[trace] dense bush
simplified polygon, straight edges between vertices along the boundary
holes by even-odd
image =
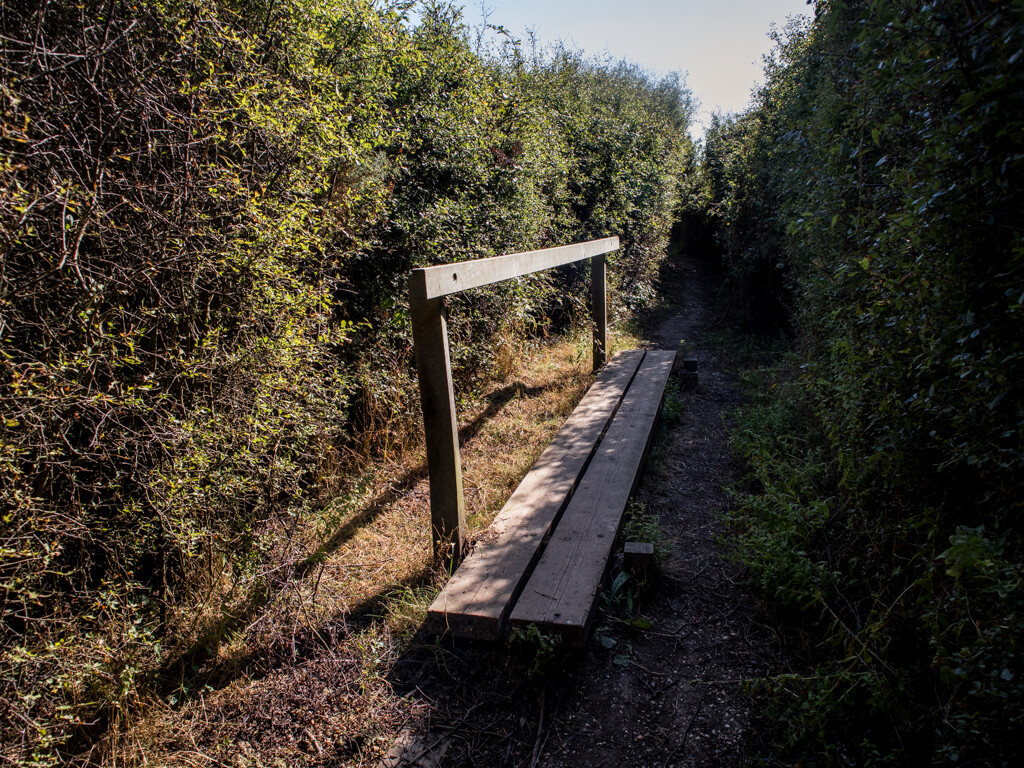
[[[818,2],[814,24],[790,26],[767,70],[767,81],[750,112],[716,126],[708,138],[706,163],[713,180],[725,259],[737,282],[765,280],[765,263],[783,276],[772,288],[790,297],[802,364],[795,382],[761,411],[747,411],[741,446],[752,461],[764,492],[747,497],[736,522],[744,531],[742,552],[779,611],[792,611],[798,626],[824,633],[825,644],[806,643],[813,672],[778,684],[793,739],[814,739],[834,763],[1010,764],[1024,706],[1019,640],[1024,621],[1021,556],[1022,442],[1024,435],[1024,233],[1020,225],[1024,194],[1024,3]],[[769,415],[786,429],[758,423]]]
[[[408,3],[380,4],[362,0],[210,0],[133,4],[87,0],[82,3],[3,3],[0,162],[0,589],[0,741],[6,762],[56,765],[91,742],[182,660],[209,657],[232,625],[293,574],[312,548],[310,520],[345,480],[346,457],[374,451],[415,432],[417,418],[404,283],[412,266],[491,255],[617,233],[624,241],[615,266],[626,302],[635,303],[647,293],[677,201],[680,171],[691,159],[688,93],[673,79],[658,84],[626,65],[592,63],[564,51],[527,62],[513,42],[487,56],[472,50],[456,9],[427,4],[410,23]],[[482,290],[452,302],[453,355],[462,381],[486,373],[499,339],[523,338],[558,308],[549,277]]]

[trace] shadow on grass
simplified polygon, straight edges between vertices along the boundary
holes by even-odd
[[[584,657],[584,649],[562,648],[551,654],[526,637],[519,641],[490,643],[446,638],[438,639],[421,627],[385,676],[397,696],[425,704],[430,717],[407,724],[420,742],[444,748],[444,765],[536,766],[538,754],[558,717],[564,696],[575,689]]]
[[[303,577],[318,564],[352,538],[360,529],[374,521],[386,509],[427,476],[427,464],[421,464],[404,474],[385,491],[372,500],[361,510],[336,530],[320,548],[306,559],[297,569],[296,578]],[[565,381],[568,374],[545,386],[529,387],[517,381],[493,392],[485,398],[488,404],[482,412],[459,430],[459,441],[461,446],[476,436],[484,425],[495,416],[510,402],[517,397],[536,398]]]
[[[285,663],[290,664],[336,638],[338,626],[347,624],[346,631],[369,622],[378,615],[396,589],[421,587],[429,583],[433,574],[430,566],[400,583],[392,583],[342,616],[316,628],[306,628],[234,659],[229,666],[220,666],[214,661],[223,641],[252,624],[274,597],[296,582],[312,576],[323,562],[366,526],[372,523],[388,508],[427,476],[427,466],[422,464],[411,469],[390,484],[389,488],[369,501],[352,517],[336,529],[316,551],[300,562],[272,588],[253,596],[245,606],[211,627],[187,651],[163,666],[158,673],[158,689],[167,693],[187,688],[222,687],[243,676],[253,678],[264,675]],[[545,386],[529,387],[518,381],[498,389],[486,397],[487,405],[480,414],[460,429],[460,443],[464,444],[477,435],[485,424],[517,397],[535,398],[563,384],[572,374],[565,374]]]

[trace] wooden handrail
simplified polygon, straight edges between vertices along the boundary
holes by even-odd
[[[413,339],[423,412],[429,477],[432,532],[435,556],[455,564],[461,557],[465,546],[466,522],[453,383],[443,297],[450,294],[590,258],[592,265],[593,366],[596,371],[605,364],[607,351],[606,274],[606,253],[618,249],[620,240],[614,236],[586,242],[540,250],[416,269],[410,275],[409,286]]]
[[[601,239],[551,248],[416,269],[412,271],[410,279],[410,296],[414,299],[431,299],[552,268],[610,252],[619,248],[619,237],[610,237]]]

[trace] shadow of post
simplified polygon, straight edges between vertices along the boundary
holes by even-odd
[[[193,645],[175,658],[165,663],[157,673],[160,688],[165,691],[180,688],[188,670],[201,669],[215,658],[222,640],[253,623],[258,615],[274,598],[296,582],[311,576],[321,564],[366,526],[372,524],[385,510],[427,477],[427,465],[421,464],[406,472],[389,485],[388,489],[372,498],[352,517],[335,530],[317,550],[299,562],[272,587],[252,596],[244,607],[207,629]],[[244,675],[251,675],[256,661],[268,657],[295,660],[297,647],[315,647],[334,635],[329,625],[303,630],[270,646],[262,646],[233,661],[231,669],[210,669],[203,684],[218,688]],[[537,397],[554,388],[564,384],[571,374],[566,374],[543,386],[529,387],[518,381],[496,390],[486,397],[487,405],[482,412],[459,430],[460,442],[465,443],[478,435],[482,427],[516,397]],[[432,568],[428,566],[416,575],[396,584],[390,584],[336,620],[356,624],[375,613],[397,588],[424,586],[432,576]],[[265,674],[278,665],[261,666],[260,674]]]
[[[326,541],[299,566],[297,577],[303,577],[315,566],[346,543],[363,527],[373,522],[385,509],[427,476],[427,468],[424,463],[405,473],[389,489],[376,497],[354,516],[337,529]],[[459,430],[460,444],[464,444],[478,435],[482,427],[516,397],[537,397],[566,381],[570,376],[565,375],[546,385],[533,387],[528,387],[517,381],[493,392],[486,397],[488,404],[484,410]]]

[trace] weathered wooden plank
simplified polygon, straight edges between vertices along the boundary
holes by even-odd
[[[509,618],[510,626],[538,625],[542,630],[558,630],[569,643],[581,644],[585,641],[588,625],[625,507],[639,477],[639,471],[653,432],[653,428],[675,355],[672,351],[649,351],[596,453]]]
[[[449,632],[454,636],[493,641],[501,638],[509,611],[539,555],[542,542],[552,528],[631,381],[644,355],[641,350],[619,353],[602,372],[496,517],[484,538],[458,569],[428,610],[427,629],[438,634]]]
[[[426,300],[516,277],[559,266],[615,250],[619,247],[619,240],[616,236],[585,242],[539,250],[417,269],[413,270],[410,276],[410,295],[412,299]]]
[[[424,423],[429,479],[434,555],[455,562],[461,557],[466,532],[465,510],[453,385],[443,299],[413,300],[411,306],[413,338]]]
[[[606,257],[602,254],[591,259],[592,287],[593,352],[593,370],[598,370],[605,364],[607,353],[607,319],[606,296],[607,287],[606,266]]]

